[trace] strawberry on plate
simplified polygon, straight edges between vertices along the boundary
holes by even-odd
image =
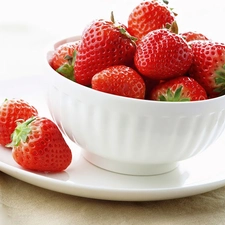
[[[196,40],[208,40],[208,37],[207,37],[203,34],[196,31],[187,31],[189,32],[184,32],[179,34],[188,42]]]
[[[65,43],[56,48],[54,52],[50,61],[50,64],[53,69],[62,75],[69,79],[74,81],[74,65],[76,57],[76,54],[79,48],[80,42],[80,40],[77,41]]]
[[[181,36],[171,32],[166,29],[159,29],[150,32],[137,42],[137,47],[136,52],[134,58],[134,62],[137,69],[140,73],[152,79],[161,80],[169,79],[175,77],[184,75],[188,70],[192,62],[192,51],[190,47],[187,43]]]
[[[123,65],[119,65],[117,66],[113,66],[109,67],[94,75],[92,79],[92,88],[96,90],[112,94],[128,97],[142,99],[145,97],[145,85],[144,81],[140,75],[133,69],[129,67]]]
[[[220,96],[225,94],[225,44],[223,43],[214,42],[209,40],[207,41],[201,40],[199,41],[194,41],[190,42],[193,54],[193,62],[191,68],[190,66],[189,75],[193,78],[204,87],[207,93],[210,98]]]
[[[59,129],[56,124],[47,118],[38,116],[36,117],[32,117],[22,123],[18,123],[16,128],[12,136],[12,141],[8,146],[13,147],[12,154],[13,158],[19,165],[25,169],[36,171],[45,172],[59,172],[65,170],[70,164],[72,160],[72,153],[69,147],[63,137]]]
[[[133,9],[128,18],[128,32],[132,35],[138,38],[142,38],[144,36],[149,32],[154,30],[163,28],[167,26],[169,24],[171,25],[175,20],[175,15],[169,7],[163,2],[161,2],[157,0],[151,0],[147,1],[143,1],[141,2]]]
[[[135,46],[133,38],[126,32],[126,28],[123,24],[119,23],[115,23],[113,16],[111,21],[101,19],[95,20],[88,25],[85,29],[83,33],[81,43],[76,58],[76,62],[74,67],[75,77],[76,82],[83,85],[87,86],[91,86],[91,80],[94,75],[104,69],[110,66],[117,65],[125,65],[129,66],[133,65],[133,59],[135,51]]]
[[[194,101],[203,100],[207,99],[207,95],[206,92],[202,86],[192,78],[185,76],[181,76],[183,77],[177,77],[159,84],[154,87],[151,92],[150,97],[151,100],[164,101],[170,101],[174,102],[181,101]]]
[[[37,116],[38,112],[36,108],[25,101],[21,99],[17,99],[13,98],[14,99],[6,99],[2,104],[0,107],[0,144],[4,146],[10,143],[11,141],[11,135],[13,132],[16,126],[16,121],[21,120],[26,120],[32,116]]]

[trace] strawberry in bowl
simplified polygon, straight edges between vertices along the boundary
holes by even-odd
[[[153,79],[167,79],[183,75],[187,72],[189,68],[192,63],[192,50],[185,40],[180,36],[166,29],[158,29],[150,32],[146,35],[137,43],[137,47],[134,58],[134,62],[137,69],[140,73],[144,75]]]
[[[204,87],[207,92],[209,97],[217,97],[225,94],[225,44],[212,41],[192,41],[190,44],[192,49],[193,55],[193,62],[189,70],[189,74]]]
[[[76,82],[80,84],[88,86],[91,84],[91,80],[94,75],[102,70],[107,67],[121,64],[129,66],[133,65],[133,58],[135,51],[135,45],[133,41],[133,37],[127,33],[125,25],[120,23],[116,23],[112,13],[112,20],[110,21],[101,19],[95,20],[88,25],[85,29],[82,36],[82,41],[79,47],[78,53],[76,57],[76,62],[74,66],[74,74]]]

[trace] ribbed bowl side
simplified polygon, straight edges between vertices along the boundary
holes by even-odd
[[[49,92],[48,104],[50,111],[54,119],[62,130],[71,140],[75,142],[87,151],[95,154],[104,158],[115,160],[122,162],[150,164],[160,164],[180,161],[190,157],[207,148],[222,132],[224,128],[225,115],[225,111],[207,113],[194,115],[164,116],[149,113],[148,115],[138,115],[131,112],[112,110],[106,108],[108,107],[103,108],[97,104],[92,104],[81,101],[77,98],[59,91],[56,87],[52,87]]]

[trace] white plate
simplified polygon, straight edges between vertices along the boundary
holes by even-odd
[[[82,197],[110,200],[131,201],[147,201],[171,199],[190,196],[210,191],[221,187],[225,185],[225,169],[223,149],[225,145],[225,133],[218,140],[218,141],[209,148],[206,152],[180,163],[179,167],[169,173],[155,176],[132,176],[113,173],[99,168],[86,161],[80,154],[80,148],[69,141],[68,142],[72,149],[73,153],[73,160],[70,166],[64,172],[55,174],[45,174],[30,172],[25,170],[18,166],[12,158],[10,150],[0,146],[0,170],[9,175],[26,182],[40,187],[54,191]],[[44,78],[36,77],[26,77],[22,79],[20,78],[12,81],[8,80],[0,81],[0,100],[2,101],[6,98],[16,97],[25,99],[35,106],[39,111],[42,116],[50,117],[47,107],[45,96],[46,84],[40,81]]]

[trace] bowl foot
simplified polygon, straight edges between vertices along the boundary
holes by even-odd
[[[82,154],[85,159],[96,166],[101,168],[112,172],[130,175],[140,175],[138,176],[145,175],[157,175],[169,172],[175,169],[179,164],[178,162],[163,164],[138,164],[127,162],[120,162],[109,159],[107,159],[89,152],[82,150]]]

